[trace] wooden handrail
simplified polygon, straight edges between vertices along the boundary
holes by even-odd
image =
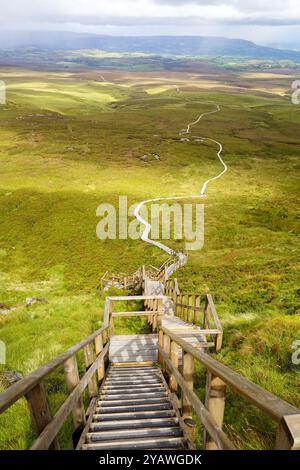
[[[57,412],[51,422],[47,425],[31,447],[31,450],[47,450],[55,438],[68,417],[71,413],[74,406],[86,388],[90,380],[97,370],[98,366],[107,354],[108,352],[109,343],[108,342],[102,351],[75,388]]]
[[[93,341],[100,335],[107,330],[108,326],[104,326],[66,351],[37,370],[30,374],[11,386],[7,390],[0,394],[0,413],[2,413],[19,399],[28,393],[48,375],[64,363],[64,362]]]
[[[200,351],[171,331],[164,327],[161,327],[161,330],[186,352],[202,363],[213,375],[218,377],[222,380],[239,394],[255,405],[277,422],[281,422],[282,418],[288,415],[299,414],[300,410],[282,399],[274,395],[233,370],[210,356]]]
[[[188,388],[183,377],[178,370],[174,366],[172,362],[162,347],[158,344],[158,349],[159,353],[163,359],[164,363],[172,373],[176,380],[179,385],[186,396],[189,400],[194,410],[209,433],[212,438],[216,442],[218,449],[223,450],[235,450],[235,446],[233,444],[222,430],[215,421],[209,412],[204,405],[197,396],[192,390]]]

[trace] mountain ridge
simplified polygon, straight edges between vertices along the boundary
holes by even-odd
[[[85,33],[61,32],[43,32],[36,31],[32,32],[0,32],[0,50],[12,50],[24,48],[40,48],[48,50],[100,49],[109,52],[136,52],[166,56],[216,57],[221,56],[261,59],[292,60],[300,62],[300,51],[288,50],[258,45],[254,42],[249,40],[208,36],[114,36]]]

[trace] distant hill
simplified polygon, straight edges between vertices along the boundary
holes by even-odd
[[[2,31],[0,34],[0,49],[7,50],[22,48],[37,48],[49,50],[67,50],[90,49],[99,49],[110,52],[135,52],[153,54],[177,56],[206,56],[213,57],[222,56],[261,59],[284,60],[292,60],[296,62],[300,62],[300,51],[283,50],[269,47],[260,46],[250,41],[238,39],[230,39],[219,37],[183,36],[162,36],[124,37],[108,36],[92,34],[83,34],[68,32],[21,32],[15,33]]]

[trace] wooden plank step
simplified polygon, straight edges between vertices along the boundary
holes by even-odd
[[[137,341],[142,342],[147,342],[159,339],[157,334],[152,335],[152,334],[146,335],[148,334],[144,335],[113,335],[110,337],[110,341],[115,342],[120,341],[133,342]]]
[[[82,447],[83,450],[128,450],[137,449],[135,450],[144,449],[152,449],[154,450],[158,448],[161,449],[184,449],[185,447],[183,438],[172,438],[146,438],[130,440],[106,441],[100,443],[96,443],[84,444]]]
[[[150,343],[144,346],[140,346],[139,344],[112,344],[109,349],[110,354],[115,354],[113,353],[120,352],[129,351],[133,353],[140,352],[152,351],[156,351],[157,349],[157,344]]]
[[[87,433],[86,439],[88,443],[105,441],[118,440],[138,438],[139,441],[141,438],[162,437],[182,437],[183,435],[182,431],[180,427],[151,428],[144,427],[137,430],[135,429],[131,429],[110,431],[96,432]]]
[[[153,427],[160,427],[160,428],[178,426],[178,418],[157,418],[155,419],[150,418],[146,419],[140,419],[122,420],[98,422],[92,422],[89,429],[93,432],[108,431],[112,430],[125,429],[138,429],[146,427],[148,428]]]
[[[137,385],[140,384],[144,385],[144,387],[147,385],[155,384],[159,384],[161,383],[159,379],[160,378],[150,378],[146,380],[142,380],[133,378],[132,379],[128,379],[124,380],[120,379],[107,379],[106,382],[107,385],[115,386],[120,384],[126,387],[133,385]]]
[[[162,389],[164,389],[163,384],[159,383],[155,384],[151,384],[148,386],[142,383],[140,384],[136,384],[130,387],[130,389],[129,389],[123,384],[107,386],[103,386],[102,390],[103,392],[116,393],[116,394],[121,393],[138,393],[143,391],[147,392],[148,391],[158,391]]]
[[[158,369],[156,366],[152,365],[143,365],[137,364],[139,365],[131,365],[123,364],[121,365],[116,365],[110,368],[112,369],[109,370],[114,371],[135,371],[133,370],[140,371],[153,371]]]
[[[139,361],[147,362],[151,361],[152,362],[156,362],[157,360],[158,355],[157,350],[156,352],[150,355],[145,355],[139,354],[135,355],[123,354],[119,355],[113,354],[109,356],[111,362],[122,362],[122,361],[126,362],[130,361],[131,362],[141,362]]]
[[[107,377],[107,379],[118,379],[123,380],[134,379],[141,380],[146,379],[144,380],[155,378],[156,378],[160,375],[157,373],[151,373],[141,374],[139,373],[135,374],[131,373],[133,374],[120,374],[122,375],[109,374]]]
[[[96,406],[96,413],[109,413],[126,412],[149,411],[163,410],[167,410],[171,409],[171,406],[169,402],[165,402],[167,403],[146,404],[136,405],[126,405],[122,406],[122,405],[117,406],[117,405],[113,406],[101,407]]]
[[[123,400],[134,399],[138,399],[145,398],[143,399],[152,398],[156,398],[168,396],[166,390],[162,389],[160,391],[136,393],[136,392],[124,394],[118,394],[103,392],[100,395],[100,400]]]
[[[169,401],[166,395],[162,396],[150,398],[145,398],[141,397],[137,398],[130,398],[120,401],[120,399],[109,399],[105,398],[97,402],[97,406],[102,407],[109,407],[116,406],[121,405],[119,406],[130,405],[152,404],[159,403],[168,403]]]
[[[175,411],[171,409],[166,410],[159,410],[137,411],[133,412],[127,411],[111,413],[107,413],[102,415],[98,413],[93,415],[93,422],[106,422],[116,420],[141,419],[148,419],[153,418],[153,419],[175,417]]]
[[[138,380],[142,382],[144,380],[151,380],[159,378],[159,374],[157,373],[152,373],[148,374],[138,374],[118,375],[108,375],[107,380],[110,380],[118,382],[123,381],[134,380]]]

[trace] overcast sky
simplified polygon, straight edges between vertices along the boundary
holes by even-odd
[[[41,29],[55,29],[86,32],[93,32],[101,34],[141,35],[158,34],[187,35],[216,35],[230,37],[239,37],[253,40],[259,43],[287,45],[300,48],[300,0],[0,0],[0,29]]]

